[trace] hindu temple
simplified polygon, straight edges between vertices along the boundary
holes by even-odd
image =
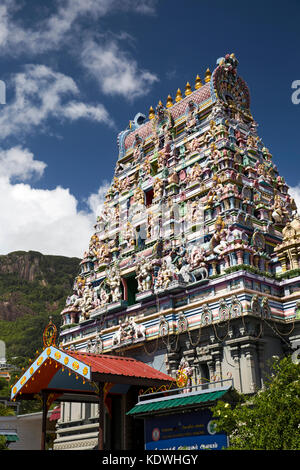
[[[222,384],[229,380],[235,390],[249,395],[263,387],[269,360],[274,356],[282,356],[296,349],[300,343],[300,218],[286,182],[279,174],[270,150],[264,144],[256,131],[258,126],[250,110],[250,94],[247,84],[238,74],[238,61],[233,53],[219,59],[213,71],[208,68],[201,79],[197,74],[193,88],[188,82],[184,88],[149,110],[148,116],[138,113],[117,137],[118,154],[113,178],[102,209],[95,222],[94,231],[82,259],[73,289],[61,314],[62,322],[58,346],[74,357],[83,354],[91,357],[99,355],[139,361],[175,379],[184,365],[190,386],[201,384]],[[93,449],[98,443],[98,408],[96,404],[64,402],[62,406],[54,449]],[[104,428],[113,428],[119,415],[124,414],[125,425],[136,402],[125,400],[129,385],[120,384],[111,395],[110,405],[105,407]],[[114,443],[109,442],[110,433],[106,430],[107,448],[122,448],[124,436],[115,432]]]

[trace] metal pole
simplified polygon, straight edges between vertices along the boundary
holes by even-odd
[[[103,388],[104,384],[103,383],[99,383],[99,401],[98,405],[99,409],[99,422],[98,443],[98,450],[104,450],[104,397]]]
[[[47,415],[47,393],[43,391],[42,392],[42,403],[43,407],[42,412],[42,424],[41,443],[41,450],[45,450],[46,437],[46,433]]]

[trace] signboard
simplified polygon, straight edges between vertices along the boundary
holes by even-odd
[[[164,416],[145,418],[145,450],[152,450],[220,450],[228,445],[227,435],[222,433],[216,433],[212,422],[213,420],[211,411],[206,409],[202,411]]]

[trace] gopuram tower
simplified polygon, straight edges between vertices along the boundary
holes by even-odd
[[[143,361],[174,377],[183,357],[192,369],[194,383],[204,380],[211,382],[231,378],[236,389],[243,393],[252,393],[263,386],[268,361],[272,356],[290,353],[300,345],[299,316],[297,312],[300,293],[300,219],[284,178],[279,175],[271,154],[257,134],[257,124],[251,115],[249,88],[237,72],[238,62],[234,54],[219,59],[213,72],[207,69],[203,82],[197,75],[194,90],[188,82],[184,91],[178,89],[174,101],[169,94],[165,107],[160,101],[154,110],[151,106],[148,119],[140,112],[118,136],[119,154],[112,183],[106,195],[104,206],[96,221],[95,230],[80,265],[80,273],[74,283],[74,290],[61,314],[60,346],[65,349],[130,356]]]

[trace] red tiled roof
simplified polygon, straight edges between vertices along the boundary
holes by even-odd
[[[103,354],[95,354],[68,350],[67,353],[73,357],[87,364],[91,367],[92,374],[95,373],[107,375],[121,376],[157,380],[166,382],[175,381],[172,377],[165,374],[144,363],[133,358],[120,356],[115,356]]]

